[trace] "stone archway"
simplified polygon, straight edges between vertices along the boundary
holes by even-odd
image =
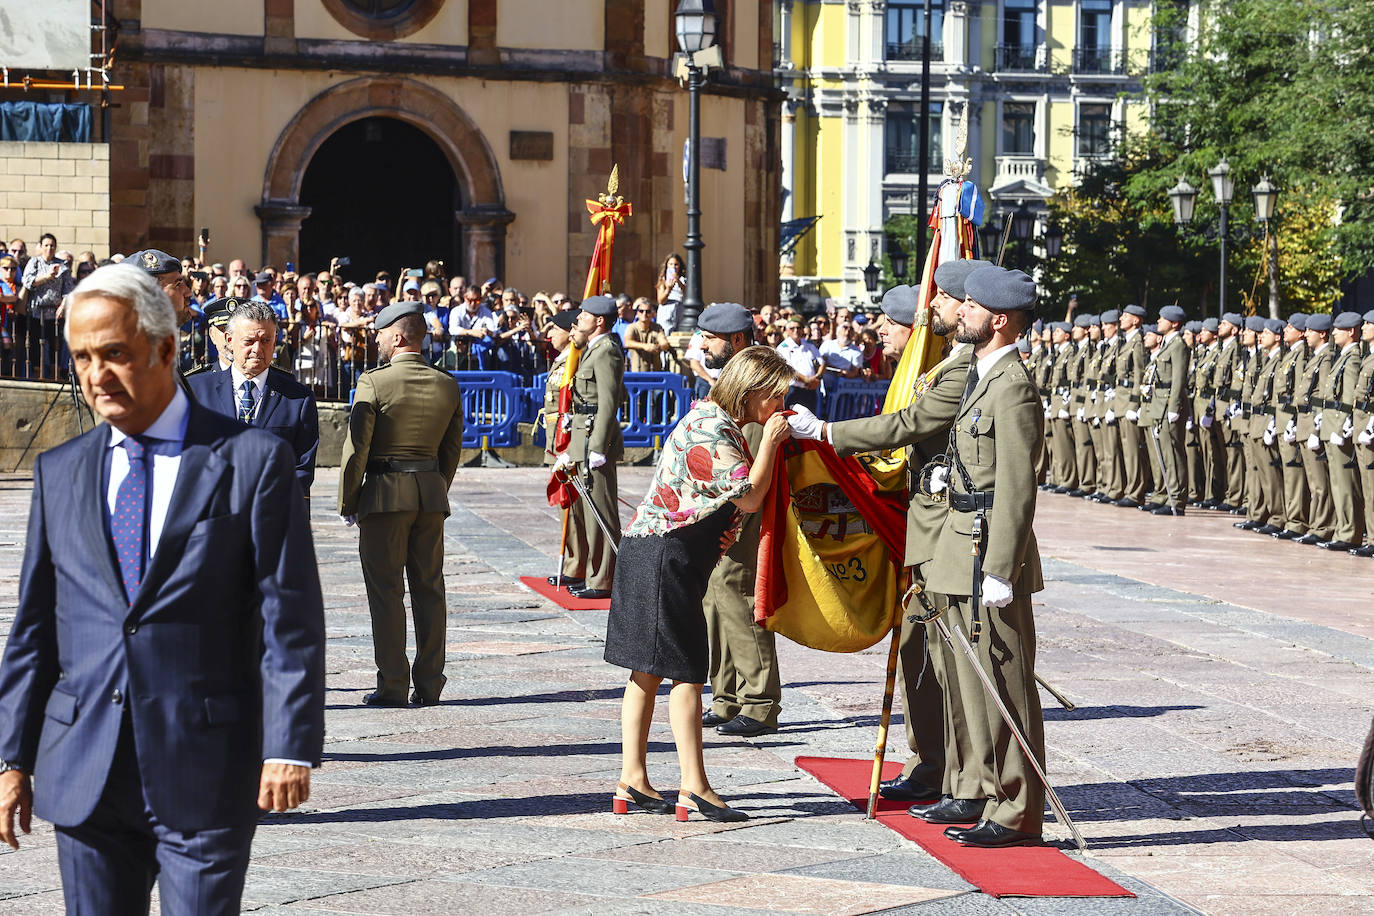
[[[267,162],[261,203],[254,208],[261,222],[263,262],[278,265],[298,259],[301,223],[311,211],[300,203],[301,181],[312,158],[323,142],[342,126],[359,119],[377,116],[395,118],[420,129],[438,145],[454,170],[465,206],[455,215],[462,226],[466,270],[471,277],[504,276],[506,227],[516,216],[505,207],[503,186],[496,161],[481,131],[453,100],[428,85],[410,79],[363,77],[333,87],[312,98],[282,131]]]

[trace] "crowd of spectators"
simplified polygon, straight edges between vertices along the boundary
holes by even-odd
[[[182,268],[190,293],[191,318],[181,329],[183,371],[219,360],[206,317],[216,301],[229,297],[264,302],[276,313],[281,328],[274,361],[323,399],[346,398],[360,373],[377,365],[378,353],[371,321],[393,300],[422,302],[429,332],[422,350],[431,363],[447,370],[511,371],[529,386],[557,357],[546,335],[555,313],[579,306],[563,291],[527,293],[494,277],[478,284],[463,276],[447,276],[441,260],[393,274],[383,270],[364,283],[344,279],[350,265],[337,259],[319,271],[250,267],[242,258],[216,263],[204,258],[184,258]],[[101,262],[89,250],[74,257],[46,232],[31,257],[22,238],[0,245],[0,376],[36,379],[66,379],[67,372],[62,327],[63,300],[77,282],[98,265],[121,260],[120,254]],[[756,342],[778,348],[797,372],[790,399],[814,406],[827,378],[888,379],[894,366],[884,356],[871,314],[833,305],[808,317],[790,306],[755,306]],[[674,253],[663,261],[651,296],[617,295],[618,317],[613,329],[623,342],[629,372],[679,372],[704,397],[719,371],[707,367],[701,337],[679,335],[684,284],[684,261]]]

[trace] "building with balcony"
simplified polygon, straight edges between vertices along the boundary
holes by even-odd
[[[930,102],[923,113],[920,98],[925,19],[924,0],[777,0],[780,82],[786,91],[782,136],[783,218],[821,217],[783,261],[784,290],[854,303],[867,300],[862,269],[884,252],[884,223],[893,215],[918,213],[922,125],[929,142],[927,187],[932,199],[965,105],[969,114],[968,157],[993,219],[1023,204],[1042,214],[1046,198],[1068,185],[1094,160],[1112,156],[1122,131],[1143,127],[1147,114],[1138,79],[1159,63],[1153,53],[1152,0],[932,0]]]

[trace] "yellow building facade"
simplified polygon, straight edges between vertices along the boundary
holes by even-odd
[[[928,188],[933,199],[965,107],[969,116],[968,159],[992,220],[1023,204],[1042,217],[1045,198],[1067,185],[1093,160],[1111,156],[1121,131],[1142,127],[1149,111],[1139,95],[1140,79],[1152,65],[1152,2],[1142,0],[932,0],[930,107],[924,114],[930,133]],[[862,269],[884,253],[883,222],[893,215],[918,213],[920,113],[924,2],[913,0],[777,0],[781,81],[789,96],[782,113],[783,220],[821,216],[782,265],[782,273],[808,298],[833,298],[852,304],[868,301]]]

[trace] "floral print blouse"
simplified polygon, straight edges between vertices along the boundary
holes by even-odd
[[[709,401],[699,401],[677,425],[667,440],[649,490],[624,533],[626,537],[662,535],[705,518],[731,500],[747,494],[753,486],[749,478],[751,454],[739,426],[723,409]],[[729,532],[732,539],[742,521],[738,513]]]

